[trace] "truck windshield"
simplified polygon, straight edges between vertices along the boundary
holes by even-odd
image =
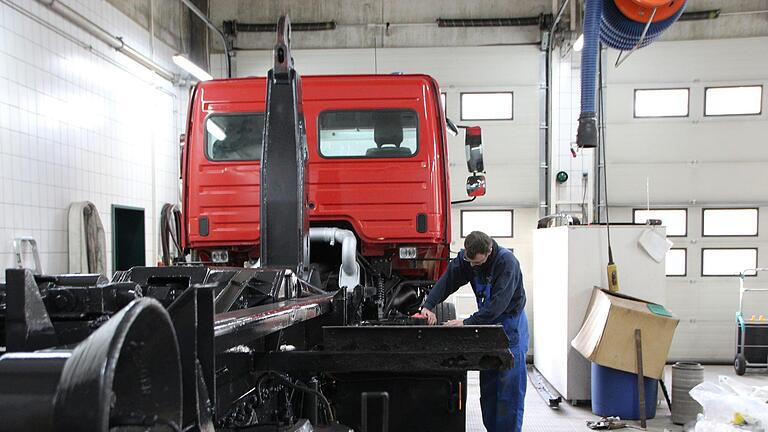
[[[205,152],[208,159],[214,161],[227,161],[260,160],[261,156],[265,113],[244,113],[242,114],[212,114],[205,121],[206,137]]]
[[[327,111],[321,113],[319,117],[319,145],[320,153],[323,157],[336,158],[348,158],[352,157],[375,158],[411,157],[416,154],[418,147],[418,123],[416,111],[401,109],[384,109],[382,110],[361,110]]]

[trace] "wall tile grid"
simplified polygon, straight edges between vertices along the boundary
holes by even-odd
[[[592,192],[593,150],[579,150],[575,145],[580,109],[580,62],[578,53],[569,52],[565,56],[555,52],[553,62],[552,87],[553,98],[552,103],[552,178],[553,202],[557,212],[563,211],[577,215],[581,214],[582,202],[586,203],[590,213]],[[555,175],[560,171],[565,171],[568,175],[568,181],[562,184],[555,183]],[[585,194],[583,178],[584,173],[588,174]],[[576,158],[572,155],[571,148],[576,150]]]
[[[178,135],[186,105],[178,102],[186,94],[35,2],[15,3],[36,17],[53,25],[58,32],[4,4],[0,5],[0,183],[0,267],[13,267],[12,239],[21,236],[31,236],[37,239],[44,273],[59,273],[68,271],[67,214],[71,202],[90,200],[98,207],[106,231],[108,267],[111,271],[111,205],[121,205],[143,208],[145,212],[146,263],[153,263],[157,254],[156,228],[160,208],[164,202],[178,202]],[[171,48],[157,42],[152,44],[146,31],[102,0],[69,2],[72,8],[114,34],[123,36],[126,42],[170,69]],[[93,46],[90,52],[82,46]]]

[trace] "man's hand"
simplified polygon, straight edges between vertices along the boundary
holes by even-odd
[[[437,322],[437,318],[435,314],[433,312],[426,308],[422,308],[419,314],[415,315],[420,316],[427,319],[427,324],[430,325],[435,325]]]
[[[457,319],[455,320],[451,320],[446,322],[444,325],[449,326],[462,326],[464,325],[463,320]]]

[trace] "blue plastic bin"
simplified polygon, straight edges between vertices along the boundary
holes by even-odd
[[[640,418],[638,400],[637,375],[592,363],[591,370],[591,376],[592,412],[600,417],[615,416],[628,420],[636,420]],[[646,408],[646,418],[650,419],[655,417],[656,412],[658,380],[644,377]]]

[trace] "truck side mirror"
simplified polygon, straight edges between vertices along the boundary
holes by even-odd
[[[475,197],[484,196],[486,193],[486,181],[485,176],[481,175],[472,175],[467,178],[466,188],[467,195],[471,197]]]
[[[465,147],[468,170],[473,173],[484,171],[481,129],[479,126],[466,127]]]
[[[446,119],[446,127],[449,133],[453,136],[457,136],[458,134],[458,127],[446,116],[445,121]]]

